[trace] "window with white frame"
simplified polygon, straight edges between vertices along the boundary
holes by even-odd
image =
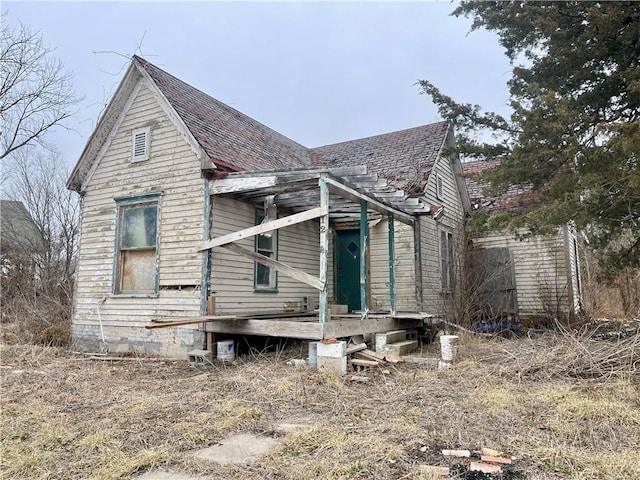
[[[256,291],[276,292],[277,288],[277,273],[275,269],[255,261],[254,274],[254,287]],[[263,234],[256,235],[255,240],[255,249],[256,253],[275,260],[277,259],[277,229]],[[275,212],[275,208],[270,208],[269,215],[265,214],[265,209],[256,209],[255,225],[260,225],[274,219],[276,218],[270,218],[270,215],[276,216]]]
[[[141,198],[117,200],[117,229],[116,250],[114,270],[114,294],[150,294],[157,293],[157,286],[158,270],[157,266],[158,238],[159,196]]]
[[[455,285],[454,252],[453,239],[453,235],[450,231],[442,230],[440,232],[440,254],[441,276],[441,285],[443,290],[453,290]]]
[[[138,129],[132,131],[132,153],[131,162],[138,162],[146,160],[149,158],[150,148],[150,127],[146,127]]]

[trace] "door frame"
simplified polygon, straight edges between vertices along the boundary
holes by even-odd
[[[339,232],[350,231],[359,233],[360,231],[359,225],[345,224],[347,225],[335,226],[332,229],[333,266],[333,299],[334,303],[338,303],[338,252],[337,245]],[[369,309],[371,310],[371,277],[370,254],[371,248],[367,248],[365,256],[367,281],[367,304]]]

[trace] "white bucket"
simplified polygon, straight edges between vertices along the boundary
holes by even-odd
[[[454,359],[454,347],[459,337],[456,335],[440,335],[441,353],[441,359],[445,362],[452,362]]]
[[[217,358],[224,361],[231,361],[235,359],[234,340],[226,340],[224,341],[217,342]]]

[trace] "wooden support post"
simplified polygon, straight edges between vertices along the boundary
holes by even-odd
[[[320,266],[319,279],[323,284],[323,288],[320,292],[319,311],[319,323],[327,323],[329,319],[328,292],[327,280],[329,244],[329,191],[326,178],[322,176],[319,180],[320,196],[320,208],[326,212],[320,219],[320,236],[319,240],[320,258]]]
[[[422,222],[420,216],[416,216],[416,220],[413,226],[414,240],[414,261],[415,283],[415,298],[417,307],[421,311],[427,310],[424,304],[423,287],[422,257],[421,238],[421,226]]]
[[[215,334],[212,332],[206,332],[207,336],[207,350],[212,351],[210,352],[215,352]]]
[[[212,252],[210,250],[202,252],[201,285],[201,292],[200,313],[203,314],[207,311],[208,305],[208,301],[211,288]],[[203,224],[202,239],[204,243],[209,240],[211,235],[213,219],[213,198],[210,194],[209,189],[209,180],[204,180],[204,205]]]
[[[390,298],[390,308],[392,315],[396,315],[396,306],[395,275],[395,266],[394,233],[394,214],[390,211],[387,216],[388,218],[388,244],[389,266],[389,276]]]
[[[364,319],[368,319],[368,310],[367,285],[368,281],[367,276],[367,260],[369,236],[368,227],[368,205],[366,200],[361,200],[360,204],[361,208],[360,217],[360,242],[361,246],[360,267],[360,289],[361,309],[364,313],[362,317]]]

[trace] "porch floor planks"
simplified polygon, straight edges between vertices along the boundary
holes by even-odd
[[[320,323],[316,312],[310,312],[303,316],[292,312],[290,317],[273,315],[268,318],[260,318],[256,316],[239,316],[234,319],[217,319],[213,318],[205,323],[205,331],[216,333],[268,336],[318,340],[330,338],[341,338],[368,333],[375,333],[398,329],[415,328],[423,325],[422,320],[415,318],[394,318],[388,315],[371,315],[367,320],[361,320],[359,315],[349,318],[339,318],[333,315],[330,321],[324,324]]]

